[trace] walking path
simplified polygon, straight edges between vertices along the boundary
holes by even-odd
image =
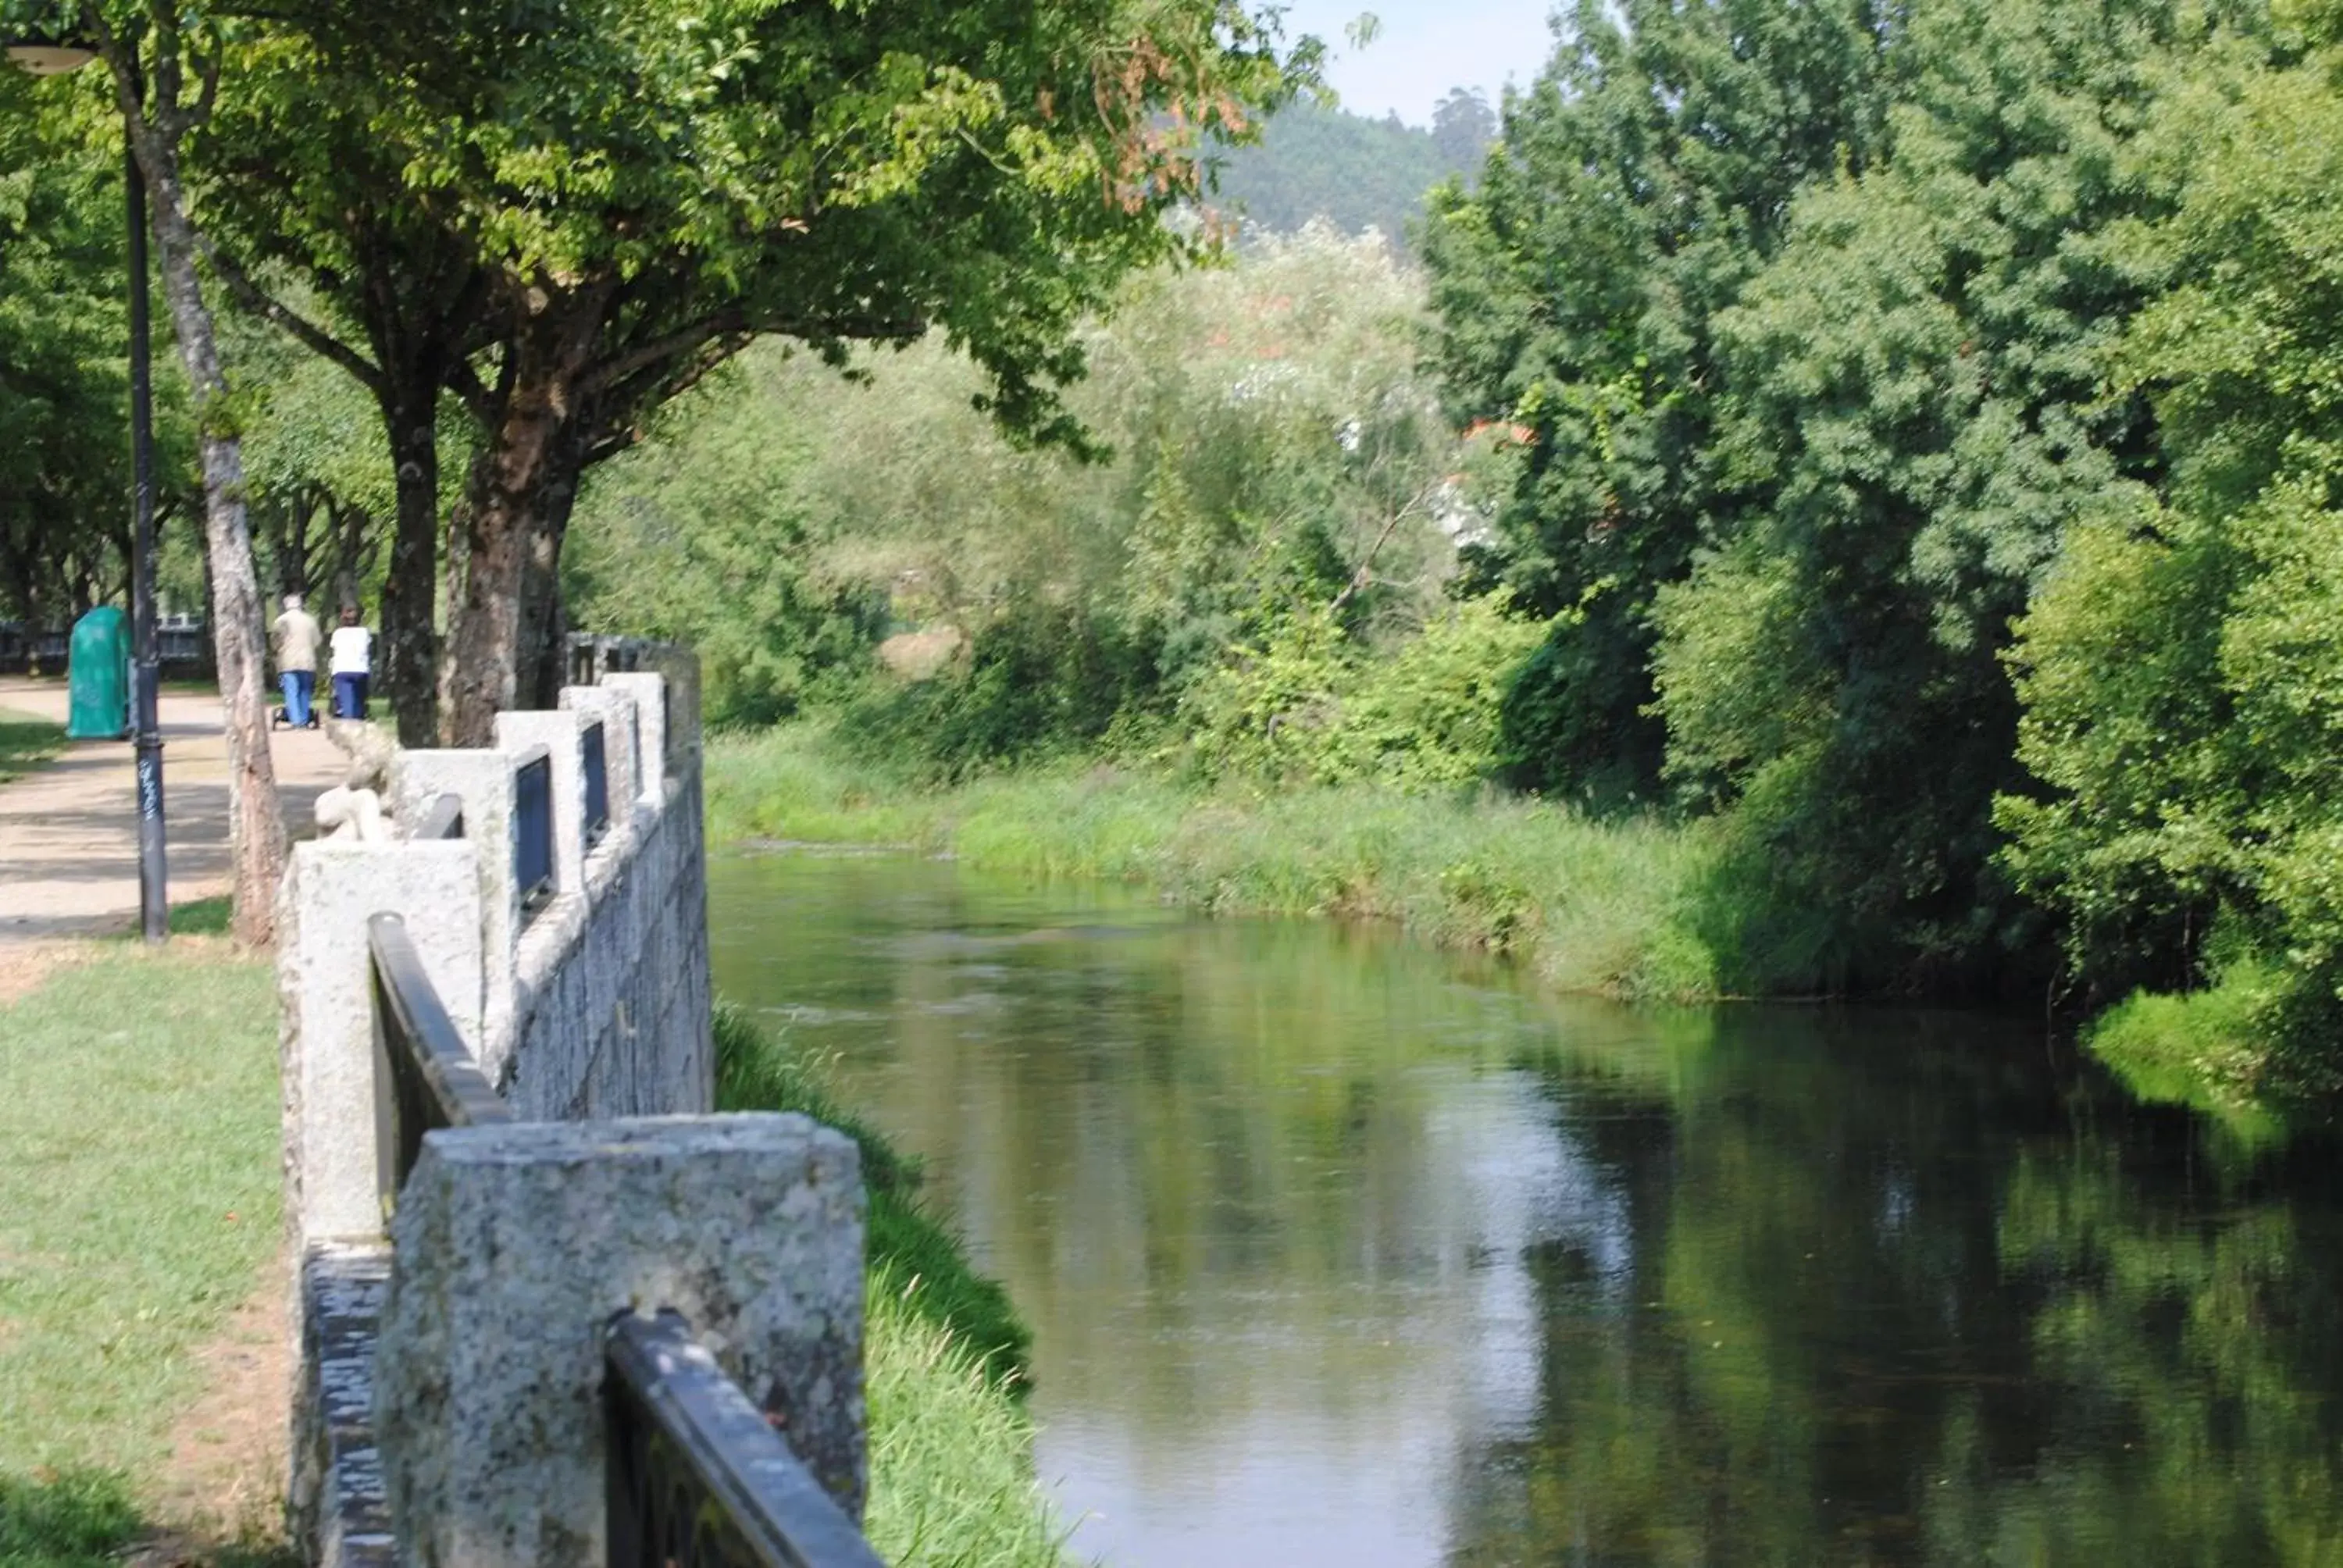
[[[139,910],[134,757],[126,741],[73,741],[61,758],[0,789],[0,968],[5,968],[12,949],[124,930],[135,924]],[[216,697],[165,694],[157,705],[163,739],[169,897],[176,903],[225,893],[229,886],[227,770],[221,704]],[[313,836],[315,798],[347,777],[349,760],[318,731],[275,731],[272,736],[273,759],[287,824],[297,839]],[[64,723],[68,698],[64,682],[0,677],[0,706]]]

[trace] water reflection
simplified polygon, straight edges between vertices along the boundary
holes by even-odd
[[[837,1054],[847,1093],[929,1161],[934,1186],[1036,1326],[1042,1470],[1082,1523],[1076,1544],[1121,1568],[1267,1564],[2319,1563],[2343,1562],[2343,1323],[2334,1149],[2302,1140],[2280,1155],[2224,1152],[2185,1114],[2134,1107],[2042,1046],[2038,1030],[1941,1015],[1757,1010],[1656,1015],[1538,997],[1440,955],[1324,924],[1192,921],[1112,890],[1035,891],[913,861],[789,859],[725,861],[712,889],[719,987]]]

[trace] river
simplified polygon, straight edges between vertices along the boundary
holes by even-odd
[[[2343,1163],[2324,1139],[2255,1148],[2188,1113],[2136,1103],[2028,1020],[1845,1007],[1641,1010],[1543,994],[1501,968],[1332,922],[1202,920],[1117,888],[1029,885],[902,857],[723,857],[710,887],[718,990],[835,1058],[841,1095],[927,1161],[930,1189],[1033,1325],[1040,1468],[1087,1555],[1118,1568],[1456,1568],[1506,1564],[2312,1564],[2343,1561]]]

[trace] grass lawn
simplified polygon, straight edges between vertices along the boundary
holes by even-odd
[[[0,785],[9,782],[61,752],[65,743],[65,729],[43,719],[14,709],[0,707]]]
[[[274,975],[268,960],[240,957],[222,944],[196,940],[156,954],[132,945],[102,944],[0,1012],[0,1566],[38,1568],[110,1563],[148,1526],[142,1509],[169,1452],[173,1426],[204,1386],[196,1352],[220,1333],[232,1310],[268,1279],[280,1242],[279,1129]]]

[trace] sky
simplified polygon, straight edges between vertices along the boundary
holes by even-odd
[[[1314,34],[1326,41],[1333,56],[1326,73],[1347,110],[1378,118],[1393,110],[1411,124],[1428,125],[1433,106],[1453,86],[1481,87],[1494,106],[1507,80],[1524,87],[1534,79],[1551,52],[1552,37],[1547,20],[1555,0],[1284,0],[1287,35]],[[1373,12],[1382,22],[1381,35],[1365,50],[1353,50],[1344,30],[1363,10]]]

